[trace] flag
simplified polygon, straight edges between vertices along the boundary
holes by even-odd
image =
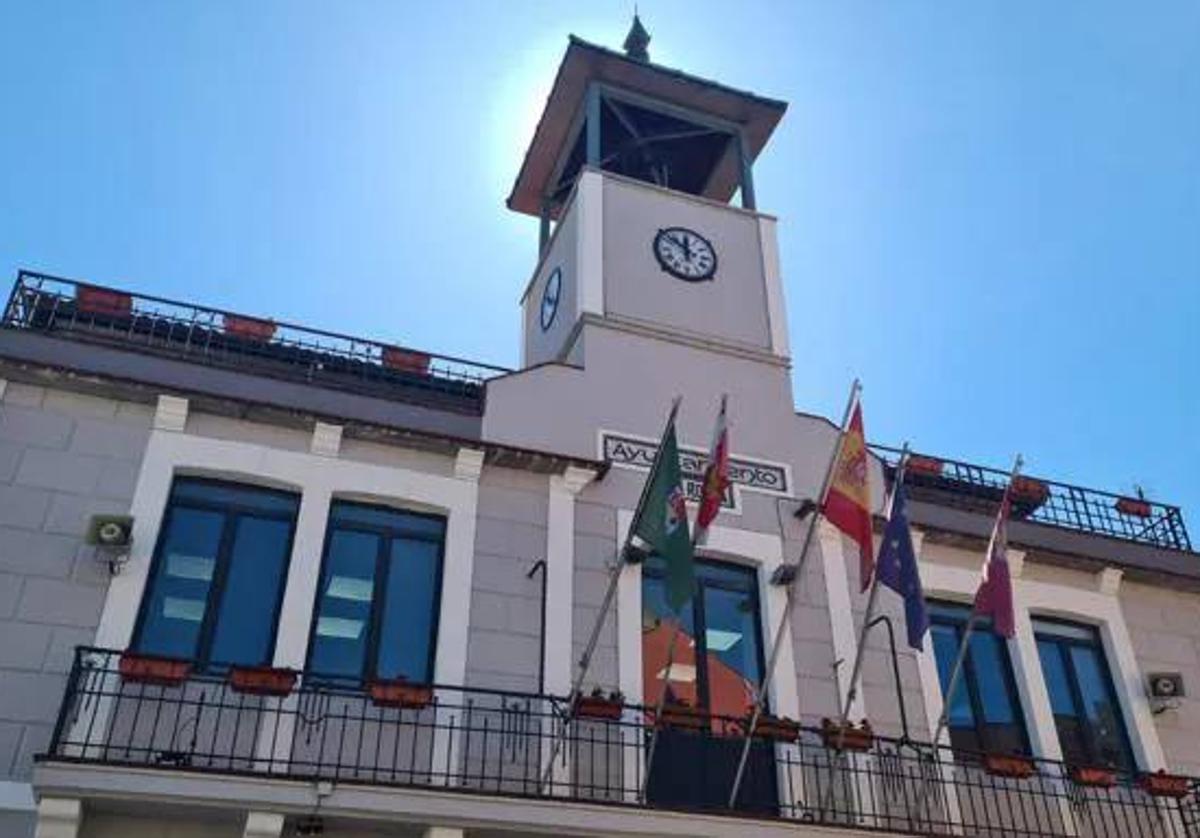
[[[832,480],[825,503],[824,514],[827,519],[858,544],[860,560],[860,578],[861,590],[866,591],[870,585],[874,566],[873,555],[871,506],[868,476],[867,452],[860,404],[856,404],[849,424],[843,436],[842,447],[835,465]]]
[[[923,650],[923,637],[929,627],[929,620],[910,531],[906,505],[906,495],[901,471],[894,491],[889,519],[885,528],[876,567],[879,582],[903,596],[909,647],[919,650]]]
[[[700,503],[696,521],[696,543],[704,544],[708,528],[719,512],[729,485],[729,439],[726,415],[726,397],[722,396],[721,404],[715,426],[702,485]]]
[[[1012,585],[1007,557],[1007,543],[1006,526],[1010,511],[1011,480],[1004,493],[989,545],[987,557],[983,565],[981,582],[975,597],[974,612],[980,616],[990,617],[994,633],[1007,638],[1013,638],[1015,630]]]
[[[667,570],[667,598],[670,605],[676,612],[690,600],[695,586],[693,552],[686,513],[686,501],[683,489],[673,413],[659,445],[630,533],[663,559]]]

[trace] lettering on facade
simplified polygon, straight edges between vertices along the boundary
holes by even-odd
[[[787,467],[777,464],[733,456],[730,459],[730,487],[723,502],[723,508],[738,510],[737,491],[741,489],[785,496],[790,491]],[[658,448],[656,441],[605,431],[600,434],[601,458],[615,466],[648,471],[652,464]],[[707,452],[680,446],[680,463],[684,491],[689,501],[696,502],[700,499],[704,471],[707,461]]]

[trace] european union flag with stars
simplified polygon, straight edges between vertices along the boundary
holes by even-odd
[[[923,649],[923,638],[929,627],[929,620],[910,531],[906,502],[906,493],[901,479],[895,490],[890,516],[884,532],[876,569],[879,582],[900,594],[904,600],[909,647],[919,650]]]

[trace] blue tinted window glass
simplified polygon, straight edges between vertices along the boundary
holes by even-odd
[[[706,666],[709,712],[728,717],[744,717],[751,709],[761,677],[757,629],[758,612],[752,594],[708,585],[702,587],[705,625],[704,637],[707,654]]]
[[[403,677],[413,681],[427,682],[433,679],[429,668],[430,647],[433,640],[440,545],[434,542],[399,539],[391,541],[388,572],[380,625],[376,677],[387,679]]]
[[[262,519],[243,516],[237,519],[228,559],[225,582],[215,627],[213,642],[209,657],[212,662],[235,664],[265,664],[270,662],[274,621],[282,592],[288,558],[291,520]]]
[[[935,623],[931,628],[938,669],[939,679],[943,693],[948,689],[961,640],[959,633],[953,626]],[[975,722],[970,703],[965,680],[960,677],[953,699],[949,703],[948,723],[952,726],[974,728]]]
[[[1123,723],[1098,649],[1075,645],[1069,648],[1069,652],[1077,680],[1079,692],[1097,760],[1101,763],[1127,767],[1131,764],[1125,739]]]
[[[1016,717],[1006,676],[1008,671],[1002,658],[1001,640],[992,631],[978,631],[972,632],[970,655],[985,722],[1007,724],[1014,722]]]
[[[1057,716],[1074,717],[1077,713],[1071,691],[1069,679],[1059,646],[1055,642],[1039,639],[1037,643],[1041,665],[1049,696],[1053,714]]]
[[[667,700],[685,702],[694,707],[700,706],[698,691],[695,632],[695,599],[682,606],[680,615],[676,615],[667,602],[665,581],[659,575],[643,574],[642,599],[642,633],[643,703],[649,706],[656,706],[664,689],[668,689]],[[679,631],[671,659],[672,663],[668,674],[667,662],[672,636]]]
[[[445,523],[443,519],[379,507],[347,502],[334,502],[331,512],[331,517],[334,524],[359,524],[370,528],[390,530],[416,535],[423,535],[439,539],[444,531]]]
[[[155,564],[155,576],[150,588],[138,645],[143,652],[174,657],[193,658],[197,652],[197,645],[206,611],[209,592],[215,572],[224,519],[221,513],[188,509],[173,509],[168,512],[165,532]]]
[[[252,511],[289,516],[294,516],[298,508],[299,499],[297,495],[252,487],[182,478],[175,481],[172,491],[172,502],[194,501],[208,505],[236,507],[241,507],[248,511]]]
[[[380,539],[377,535],[348,531],[334,531],[330,536],[320,587],[309,665],[313,671],[321,674],[359,678],[363,672],[369,632],[372,603],[375,593],[375,578]]]

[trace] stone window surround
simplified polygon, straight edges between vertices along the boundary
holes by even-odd
[[[343,460],[329,455],[267,448],[262,445],[183,434],[181,422],[157,423],[146,448],[130,509],[135,519],[131,557],[110,585],[96,635],[96,646],[121,650],[128,646],[146,583],[170,487],[175,475],[188,474],[289,489],[302,494],[272,663],[278,667],[304,668],[330,503],[334,497],[381,502],[418,511],[443,513],[447,519],[440,621],[435,662],[435,682],[460,685],[465,677],[468,621],[450,617],[470,600],[479,476],[484,452],[469,448],[459,449],[452,476],[435,475],[401,468]]]
[[[785,588],[769,585],[769,579],[776,568],[784,562],[783,539],[778,535],[718,526],[709,527],[707,541],[699,550],[719,554],[720,558],[756,568],[761,606],[761,629],[764,640],[763,657],[770,657],[773,638],[786,605],[787,595]],[[616,593],[618,664],[618,680],[621,691],[630,701],[639,702],[643,695],[642,658],[642,569],[640,564],[627,564],[622,568]],[[792,718],[799,718],[800,711],[791,626],[785,625],[776,670],[770,685],[768,698],[774,713]],[[789,778],[781,775],[787,769],[780,763],[779,789],[782,799],[792,788],[798,801],[804,799],[802,771],[794,767]],[[633,520],[634,510],[621,508],[617,510],[616,544],[624,544]],[[642,776],[640,762],[644,757],[639,749],[625,749],[626,776]]]
[[[1097,627],[1114,684],[1139,771],[1156,771],[1167,767],[1145,690],[1144,679],[1138,666],[1118,596],[1121,570],[1107,567],[1095,574],[1092,588],[1022,578],[1025,552],[1009,548],[1009,559],[1012,571],[1016,637],[1006,641],[1019,697],[1034,756],[1061,761],[1062,753],[1042,671],[1031,620],[1033,616],[1056,617]],[[920,569],[925,595],[930,597],[970,604],[978,585],[980,570],[938,564],[919,554]],[[934,729],[942,712],[944,700],[931,643],[926,643],[926,649],[917,655],[930,731]],[[949,744],[948,733],[943,733],[942,744]]]

